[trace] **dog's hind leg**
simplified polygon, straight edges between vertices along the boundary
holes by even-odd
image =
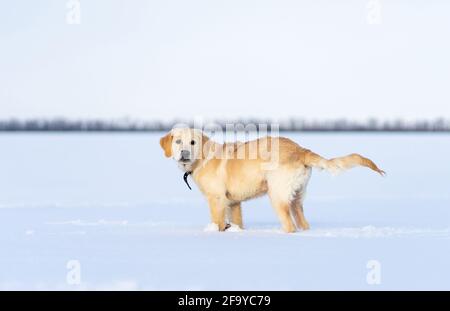
[[[295,232],[296,228],[292,220],[290,209],[290,198],[292,191],[289,186],[289,180],[291,176],[289,176],[291,172],[284,170],[282,171],[272,171],[268,180],[268,194],[270,198],[272,205],[275,210],[282,225],[283,230],[288,233]]]
[[[282,223],[283,230],[287,232],[293,232],[297,230],[292,220],[292,216],[294,217],[299,227],[304,229],[310,227],[304,217],[302,209],[297,199],[300,199],[304,192],[310,176],[311,170],[302,166],[282,166],[277,169],[269,173],[267,177],[268,185],[268,193],[271,199],[273,205]]]
[[[298,195],[291,203],[291,212],[294,218],[298,228],[300,228],[304,230],[308,230],[310,227],[304,215],[302,197]]]
[[[273,206],[282,224],[282,228],[285,232],[290,233],[295,232],[296,228],[292,220],[291,214],[290,211],[290,205],[288,201],[281,200],[277,198],[272,194],[272,196],[269,192],[270,199]]]

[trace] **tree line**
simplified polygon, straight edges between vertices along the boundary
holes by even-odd
[[[293,118],[275,121],[276,120],[251,118],[243,119],[223,120],[215,120],[208,122],[225,129],[227,124],[239,124],[243,126],[256,125],[257,129],[261,125],[268,125],[269,130],[275,126],[281,131],[327,132],[450,132],[450,121],[443,118],[431,120],[418,120],[414,121],[396,120],[383,120],[371,119],[364,121],[357,121],[344,119],[328,120],[308,120],[300,118]],[[164,131],[170,130],[174,125],[182,123],[190,126],[194,126],[196,122],[189,120],[180,120],[164,121],[160,120],[146,121],[141,121],[125,119],[121,120],[73,120],[61,118],[55,119],[32,119],[22,120],[16,119],[0,120],[0,131],[5,132],[141,132]]]

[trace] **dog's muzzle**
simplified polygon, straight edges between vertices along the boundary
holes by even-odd
[[[190,151],[186,150],[182,150],[180,154],[180,158],[179,161],[182,162],[187,163],[185,162],[190,162],[191,160],[190,155]]]

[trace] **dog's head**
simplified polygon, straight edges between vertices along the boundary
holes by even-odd
[[[160,139],[160,144],[166,157],[172,157],[184,171],[190,171],[197,161],[203,158],[203,147],[208,139],[200,130],[187,128],[173,128],[170,132]]]

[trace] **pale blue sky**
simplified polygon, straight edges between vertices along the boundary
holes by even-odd
[[[373,26],[367,23],[367,0],[340,1],[258,0],[172,0],[156,1],[134,0],[81,0],[81,25],[66,25],[66,0],[1,0],[0,21],[0,117],[83,117],[118,118],[127,116],[142,119],[203,116],[207,118],[246,116],[285,118],[292,116],[311,118],[397,118],[417,118],[450,117],[450,0],[380,0],[382,24]]]

